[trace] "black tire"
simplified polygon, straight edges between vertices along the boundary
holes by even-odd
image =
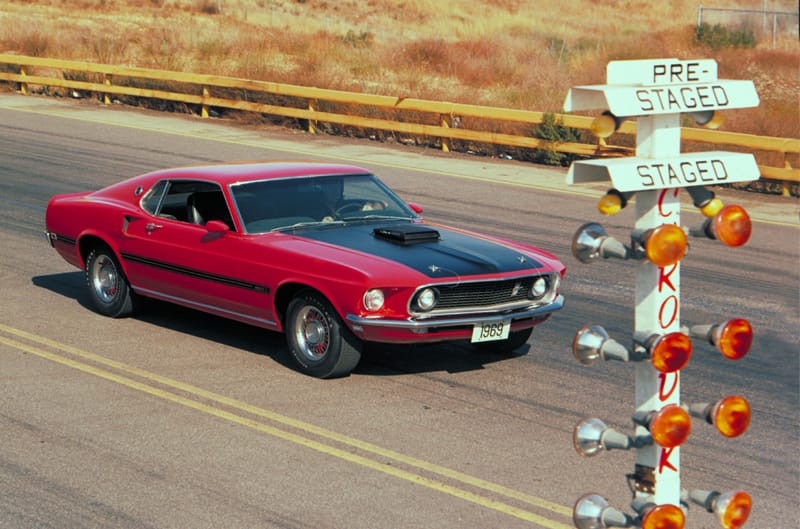
[[[104,315],[116,318],[128,316],[134,312],[135,304],[135,295],[132,291],[119,263],[111,249],[101,247],[91,249],[86,259],[85,277],[90,300],[96,311]]]
[[[475,345],[477,350],[484,353],[497,354],[509,354],[527,343],[533,332],[533,327],[521,330],[510,332],[509,337],[505,340],[501,340],[479,343]]]
[[[308,375],[320,378],[335,378],[349,375],[360,361],[363,344],[344,324],[329,302],[322,296],[315,292],[306,290],[299,293],[289,304],[287,311],[285,330],[290,353],[297,364],[300,371]]]

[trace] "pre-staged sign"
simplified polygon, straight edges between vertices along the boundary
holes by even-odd
[[[574,87],[570,90],[564,105],[566,111],[588,110],[598,108],[606,108],[617,117],[626,117],[678,113],[685,113],[759,106],[759,99],[752,80],[717,80],[717,63],[712,60],[680,61],[676,59],[636,61],[615,61],[608,64],[607,71],[607,84]]]
[[[599,159],[576,162],[570,167],[567,178],[569,184],[611,180],[614,187],[621,192],[628,192],[708,185],[715,185],[756,180],[761,176],[753,155],[743,153],[713,152],[686,154],[675,157],[662,159],[630,158]]]

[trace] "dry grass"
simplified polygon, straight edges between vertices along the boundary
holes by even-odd
[[[725,129],[785,137],[800,137],[800,45],[796,36],[783,31],[774,50],[770,34],[763,37],[757,48],[715,51],[691,43],[700,0],[647,1],[643,0],[568,0],[548,1],[504,0],[451,0],[445,6],[437,0],[0,0],[0,51],[34,55],[224,75],[338,89],[558,112],[570,85],[603,83],[607,61],[616,59],[666,57],[718,59],[721,78],[754,79],[763,103],[757,110],[731,112]],[[761,8],[764,0],[702,0],[703,7]],[[794,0],[769,0],[769,8],[787,11],[798,9]],[[750,22],[758,31],[760,18]]]

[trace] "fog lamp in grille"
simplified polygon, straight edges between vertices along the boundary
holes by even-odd
[[[543,277],[537,277],[534,281],[530,291],[530,297],[535,299],[543,296],[547,293],[549,284],[547,278]]]
[[[414,300],[414,305],[418,310],[426,312],[431,310],[436,306],[438,299],[438,292],[433,288],[425,288],[417,293]]]

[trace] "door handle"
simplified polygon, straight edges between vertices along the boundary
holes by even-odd
[[[154,231],[163,228],[163,225],[158,224],[154,223],[148,223],[145,228],[148,235],[152,233]]]

